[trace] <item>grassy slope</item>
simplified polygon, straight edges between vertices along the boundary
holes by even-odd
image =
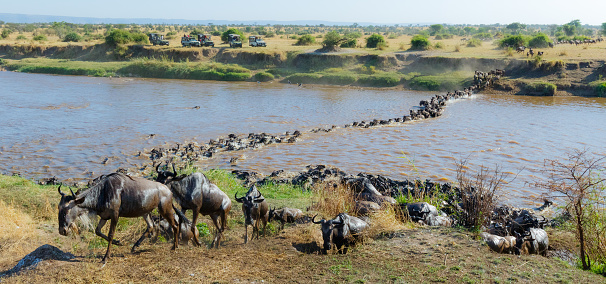
[[[317,225],[311,224],[288,226],[281,232],[276,232],[275,226],[270,226],[267,237],[252,241],[247,245],[242,245],[242,214],[238,204],[234,202],[223,246],[218,250],[183,246],[174,252],[170,251],[170,244],[163,242],[153,244],[146,241],[135,255],[130,254],[130,246],[145,227],[141,219],[123,220],[118,228],[117,237],[128,245],[112,248],[112,258],[104,268],[100,268],[99,261],[105,250],[106,243],[89,231],[84,231],[77,237],[64,237],[57,234],[54,208],[50,212],[23,205],[44,197],[55,208],[58,197],[55,186],[41,186],[17,177],[0,176],[0,215],[0,227],[20,221],[23,229],[0,237],[0,272],[12,268],[20,258],[46,242],[78,256],[75,262],[50,261],[51,265],[43,265],[32,271],[6,279],[12,283],[53,282],[72,283],[107,282],[177,282],[194,283],[219,282],[224,283],[261,281],[272,283],[296,282],[300,283],[321,282],[391,283],[432,282],[461,283],[508,282],[553,283],[604,283],[603,277],[574,268],[556,258],[503,255],[492,253],[470,233],[456,229],[409,227],[387,237],[376,236],[355,247],[346,255],[318,255],[321,234]],[[315,197],[295,187],[264,186],[260,188],[272,205],[287,205],[304,209]],[[223,171],[208,171],[206,175],[231,196],[245,190],[238,181]],[[210,235],[202,239],[209,245]],[[201,222],[210,222],[205,216]]]

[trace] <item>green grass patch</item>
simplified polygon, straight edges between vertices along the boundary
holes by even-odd
[[[56,220],[57,216],[57,206],[60,199],[60,195],[57,191],[58,186],[41,186],[32,181],[23,178],[18,176],[12,176],[0,175],[0,200],[26,213],[36,219],[49,220]],[[66,186],[61,189],[65,192],[70,192]]]
[[[589,86],[593,87],[594,90],[596,95],[600,97],[606,97],[606,81],[595,81],[589,84],[591,85]]]
[[[555,84],[544,82],[536,82],[534,83],[530,83],[525,85],[524,88],[525,93],[529,95],[553,96],[557,90],[557,86]]]
[[[408,87],[415,90],[442,91],[452,90],[459,89],[466,86],[471,85],[472,79],[463,75],[456,73],[449,74],[430,75],[422,76],[418,76],[411,78],[408,82]]]
[[[356,83],[362,86],[377,87],[391,87],[396,86],[400,84],[401,78],[398,76],[390,74],[380,74],[376,75],[369,75],[361,76]]]

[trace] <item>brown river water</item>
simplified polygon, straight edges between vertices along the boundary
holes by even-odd
[[[541,192],[527,184],[545,178],[541,172],[544,159],[557,159],[573,149],[585,149],[600,155],[606,154],[606,98],[552,97],[537,97],[477,94],[470,98],[449,102],[444,115],[438,118],[373,128],[342,128],[332,132],[308,133],[311,128],[339,126],[356,121],[394,118],[407,114],[410,108],[437,93],[399,90],[364,89],[306,85],[302,87],[278,83],[244,83],[201,81],[61,76],[0,72],[0,173],[10,174],[17,172],[25,177],[35,179],[55,176],[64,181],[81,181],[113,171],[119,167],[130,168],[150,161],[135,156],[138,152],[162,145],[195,141],[201,144],[230,133],[240,134],[259,133],[277,134],[298,130],[304,133],[300,141],[292,144],[276,144],[254,150],[245,150],[222,154],[201,162],[200,167],[253,170],[268,174],[275,170],[300,171],[310,164],[325,164],[335,166],[350,173],[366,172],[385,175],[395,179],[426,178],[441,181],[452,181],[455,176],[455,162],[466,158],[472,168],[482,165],[490,167],[500,166],[504,171],[520,175],[505,188],[511,193],[509,203],[524,204],[529,197],[538,197]],[[240,157],[236,166],[229,163],[230,157]]]

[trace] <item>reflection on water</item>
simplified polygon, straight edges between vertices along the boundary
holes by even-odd
[[[287,84],[225,83],[176,80],[118,79],[40,75],[0,72],[0,83],[3,87],[0,98],[3,110],[0,114],[0,172],[19,172],[28,177],[37,178],[55,175],[61,179],[79,180],[112,171],[119,167],[133,167],[145,161],[133,155],[139,151],[169,142],[197,141],[201,143],[230,133],[245,134],[252,132],[280,133],[348,123],[361,120],[393,118],[406,114],[411,107],[434,93],[393,90],[380,90],[311,86],[300,88]],[[490,95],[477,95],[472,98],[450,103],[442,117],[403,125],[361,129],[342,129],[329,133],[304,133],[302,141],[292,144],[273,145],[255,151],[247,150],[228,154],[202,163],[204,167],[232,168],[229,162],[231,156],[240,157],[236,168],[257,170],[266,173],[280,169],[300,171],[308,164],[330,164],[352,173],[362,172],[379,173],[395,178],[423,177],[444,181],[454,179],[454,161],[467,158],[472,166],[501,166],[504,171],[521,174],[509,187],[517,196],[541,194],[525,184],[541,177],[542,160],[560,158],[569,149],[584,148],[604,154],[603,144],[606,139],[606,100],[602,98],[530,97]],[[518,197],[511,202],[520,202]]]

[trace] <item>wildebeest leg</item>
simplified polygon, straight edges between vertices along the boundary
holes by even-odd
[[[199,240],[197,235],[195,234],[195,230],[197,230],[196,223],[197,225],[197,221],[199,214],[199,208],[197,209],[195,208],[191,211],[193,211],[193,218],[191,227],[191,231],[193,236],[194,244],[197,246],[201,246],[201,244]],[[181,227],[180,223],[179,225],[179,229]]]
[[[101,237],[107,241],[110,242],[110,240],[108,236],[104,235],[101,231],[104,225],[106,224],[107,220],[101,219],[98,224],[96,228],[95,232],[97,236]],[[120,241],[118,240],[111,240],[112,244],[117,245],[122,245]]]
[[[153,222],[151,219],[151,218],[150,214],[145,214],[143,217],[147,225],[147,229],[133,246],[131,249],[131,253],[134,253],[136,247],[138,247],[141,243],[146,237],[146,236],[150,237],[152,232],[154,225],[153,227]]]
[[[168,221],[171,226],[173,230],[174,241],[173,246],[170,250],[174,250],[179,247],[178,246],[180,235],[180,226],[175,220],[175,216],[174,218],[175,211],[173,203],[172,205],[172,200],[167,201],[169,202],[161,202],[159,208],[158,206],[158,210],[161,216]]]
[[[215,214],[214,214],[210,216],[216,229],[215,237],[211,245],[211,248],[214,247],[218,248],[219,246],[220,239],[222,235],[222,231],[220,225],[219,227],[218,218],[219,216]]]
[[[109,240],[108,241],[108,247],[105,255],[102,260],[102,263],[105,265],[110,255],[110,250],[115,231],[116,226],[118,221],[118,217],[116,217],[111,219],[109,232],[108,235]]]
[[[246,223],[245,226],[245,231],[244,240],[244,244],[247,244],[248,239],[247,230],[248,225]]]

